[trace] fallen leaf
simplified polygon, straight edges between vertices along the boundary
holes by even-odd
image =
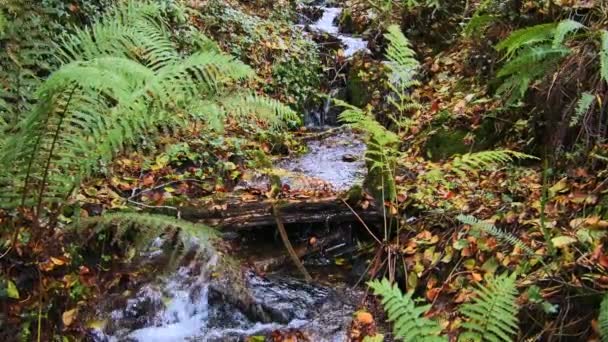
[[[69,326],[73,323],[78,312],[78,309],[76,308],[64,312],[62,315],[62,323],[63,321],[64,326],[68,327]]]
[[[563,248],[568,246],[576,242],[578,240],[574,238],[567,236],[560,236],[552,239],[551,241],[556,248]]]
[[[19,292],[14,282],[10,280],[8,280],[7,283],[7,294],[8,298],[17,299],[21,298],[20,297]]]

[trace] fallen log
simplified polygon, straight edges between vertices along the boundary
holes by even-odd
[[[231,199],[219,204],[215,204],[204,207],[180,207],[180,214],[181,218],[202,223],[219,228],[225,231],[234,231],[276,225],[276,221],[273,212],[272,205],[276,204],[280,210],[283,224],[307,223],[355,222],[359,221],[349,208],[336,196],[319,199],[294,199],[277,201],[273,200],[262,200],[254,202],[248,202]],[[359,209],[357,213],[367,221],[374,223],[382,219],[382,213],[371,207],[366,210]]]

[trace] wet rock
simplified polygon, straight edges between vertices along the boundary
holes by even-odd
[[[358,159],[358,157],[352,154],[346,154],[342,156],[342,161],[351,163],[357,161]]]

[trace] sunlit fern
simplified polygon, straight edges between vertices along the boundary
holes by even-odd
[[[437,323],[423,316],[431,305],[417,306],[412,298],[412,294],[410,293],[404,295],[396,285],[392,285],[386,278],[381,281],[377,280],[371,281],[367,284],[374,290],[374,294],[382,297],[382,305],[387,314],[389,321],[393,322],[393,328],[394,336],[405,341],[448,341],[445,337],[438,336],[442,329]]]
[[[500,341],[511,342],[518,329],[518,320],[517,316],[519,309],[516,302],[517,295],[516,282],[516,277],[514,273],[513,275],[502,275],[490,280],[486,286],[480,285],[472,302],[464,304],[460,307],[460,311],[468,320],[461,325],[466,331],[459,335],[459,341]]]

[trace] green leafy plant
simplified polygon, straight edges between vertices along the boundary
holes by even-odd
[[[580,23],[570,20],[566,20],[559,23],[542,24],[518,30],[495,46],[497,50],[505,53],[507,63],[499,70],[497,75],[503,82],[498,90],[498,94],[511,94],[511,101],[518,101],[525,95],[532,82],[548,73],[566,56],[572,51],[563,45],[566,35],[584,27]]]
[[[591,109],[596,98],[594,95],[588,92],[584,92],[581,97],[577,103],[576,110],[570,121],[570,127],[574,127],[578,126]]]
[[[467,330],[459,336],[459,341],[512,341],[514,336],[518,330],[518,323],[517,314],[519,310],[516,301],[517,296],[516,281],[516,277],[514,273],[511,275],[502,275],[490,280],[486,286],[480,285],[472,302],[461,305],[460,312],[469,320],[461,325]]]
[[[36,203],[36,212],[40,216],[44,203],[65,200],[81,181],[97,170],[101,163],[108,163],[115,154],[157,133],[183,127],[196,120],[218,127],[227,115],[253,120],[260,125],[281,126],[288,120],[298,120],[294,112],[276,101],[256,95],[244,93],[232,84],[254,76],[252,69],[228,56],[212,51],[200,51],[190,56],[182,57],[172,43],[166,32],[161,10],[155,3],[131,1],[113,8],[91,27],[62,38],[57,58],[66,64],[47,79],[38,91],[38,103],[19,126],[18,133],[8,138],[0,154],[0,163],[3,167],[0,181],[3,185],[0,195],[4,199],[3,206],[32,204],[31,199]]]
[[[513,163],[517,160],[538,159],[537,157],[514,151],[504,149],[506,150],[492,150],[473,153],[468,153],[463,155],[455,156],[450,165],[451,171],[459,175],[464,177],[466,172],[474,172],[487,170],[500,165]]]
[[[607,342],[608,340],[608,295],[604,295],[604,296],[601,302],[599,315],[598,319],[600,335],[603,342]]]
[[[377,280],[369,282],[368,285],[374,290],[374,294],[382,297],[382,304],[384,309],[387,313],[389,321],[394,323],[393,330],[395,337],[408,341],[448,341],[444,338],[437,335],[441,332],[440,326],[435,322],[423,316],[430,307],[429,305],[421,306],[417,306],[412,298],[412,294],[410,293],[404,295],[396,285],[392,285],[386,278],[381,281]]]

